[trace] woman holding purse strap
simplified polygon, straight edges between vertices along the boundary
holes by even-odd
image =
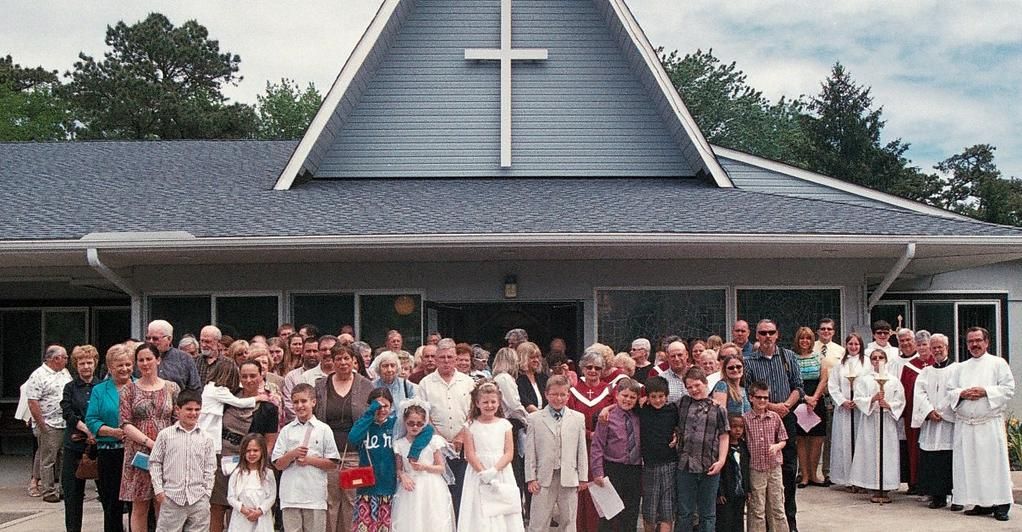
[[[61,476],[61,486],[64,492],[65,526],[68,532],[81,532],[85,480],[76,477],[76,470],[86,452],[92,453],[89,458],[95,459],[95,435],[89,430],[84,421],[86,412],[93,387],[96,381],[95,374],[97,368],[99,355],[95,347],[88,345],[74,347],[71,355],[72,363],[76,371],[76,377],[65,386],[60,404],[63,417],[67,425],[63,447],[64,455]]]

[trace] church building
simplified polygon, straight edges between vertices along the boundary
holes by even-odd
[[[44,345],[93,343],[102,351],[129,336],[141,337],[146,321],[162,317],[175,325],[175,340],[212,322],[237,339],[272,334],[280,323],[312,323],[333,334],[346,323],[375,348],[390,328],[402,331],[406,345],[417,346],[430,331],[496,348],[509,328],[522,327],[542,346],[554,337],[566,338],[571,354],[597,339],[623,351],[634,337],[729,335],[734,319],[774,318],[789,346],[796,328],[829,316],[837,321],[839,339],[855,330],[868,338],[874,318],[949,335],[952,358],[968,358],[963,331],[978,324],[992,331],[991,351],[1004,358],[1022,349],[1022,303],[1022,228],[993,225],[706,142],[624,0],[385,0],[349,58],[324,58],[322,64],[344,64],[311,125],[300,141],[128,141],[0,143],[0,384],[3,402],[17,401],[19,387],[40,363]],[[1015,374],[1022,374],[1022,356],[1010,358]]]

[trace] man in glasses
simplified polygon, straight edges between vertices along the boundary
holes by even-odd
[[[643,384],[649,376],[649,372],[653,365],[649,360],[649,355],[651,347],[650,341],[645,338],[637,338],[631,343],[630,354],[636,365],[634,373],[634,379]]]
[[[183,390],[190,390],[201,391],[202,385],[200,381],[198,371],[194,360],[185,352],[173,347],[173,326],[165,320],[154,320],[148,324],[145,341],[155,347],[159,352],[160,363],[158,370],[158,374],[161,378],[175,382]]]
[[[779,329],[773,320],[763,318],[755,328],[758,348],[751,353],[745,356],[745,376],[748,382],[762,381],[768,385],[770,398],[766,409],[777,413],[781,417],[787,434],[796,434],[796,419],[793,411],[804,395],[802,380],[796,356],[793,351],[778,346]],[[797,453],[796,446],[792,445],[782,449],[783,462],[782,471],[785,499],[785,513],[790,531],[797,532],[796,519],[796,478],[798,474]]]
[[[888,354],[888,360],[895,360],[898,356],[898,347],[890,343],[890,337],[892,332],[892,328],[890,324],[884,320],[877,320],[872,325],[873,341],[866,346],[865,353],[871,353],[876,349],[882,349]]]
[[[837,331],[835,320],[828,317],[820,320],[817,331],[818,339],[813,346],[813,352],[820,353],[824,365],[829,371],[839,365],[845,354],[845,350],[840,343],[834,341],[834,337]],[[831,433],[834,405],[828,392],[823,397],[825,409],[825,413],[823,421],[826,434],[823,451],[823,466],[824,482],[825,486],[830,486],[830,459]]]

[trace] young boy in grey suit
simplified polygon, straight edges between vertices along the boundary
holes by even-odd
[[[555,375],[547,381],[545,395],[547,402],[546,407],[529,415],[525,453],[525,475],[528,489],[532,496],[529,526],[529,532],[548,532],[552,515],[558,523],[558,531],[575,532],[578,492],[585,489],[588,479],[588,456],[585,433],[585,421],[582,414],[566,407],[571,383],[563,376]],[[558,510],[557,516],[553,516],[555,506]]]

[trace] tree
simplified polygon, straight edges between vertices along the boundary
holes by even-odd
[[[56,71],[49,71],[40,66],[33,68],[25,68],[14,62],[12,56],[0,57],[0,141],[29,141],[58,140],[67,138],[69,116],[66,103],[54,93],[54,89],[59,85]]]
[[[930,179],[903,156],[910,146],[899,138],[882,144],[881,135],[885,122],[882,118],[882,108],[873,109],[873,101],[869,87],[857,85],[842,65],[836,62],[829,77],[822,83],[820,94],[809,100],[807,107],[808,113],[801,118],[806,141],[799,146],[799,157],[811,169],[819,173],[886,192],[915,195],[912,199],[928,200],[934,189],[932,185],[920,191],[907,183],[914,183],[916,187]]]
[[[799,121],[803,105],[800,100],[782,99],[773,105],[761,92],[748,85],[746,74],[736,67],[736,63],[724,64],[710,51],[699,50],[680,59],[676,50],[667,55],[661,47],[659,53],[662,65],[707,139],[713,143],[772,159],[795,163],[793,145],[799,142],[802,135]]]
[[[80,137],[87,138],[179,139],[184,138],[237,138],[254,136],[255,112],[249,105],[229,104],[220,89],[226,84],[235,84],[243,78],[238,75],[240,56],[221,51],[217,40],[208,39],[208,30],[193,19],[176,28],[163,14],[153,13],[144,20],[128,27],[123,21],[107,29],[105,42],[110,48],[100,62],[82,52],[72,71],[65,75],[72,79],[64,91],[74,106]]]
[[[1016,225],[1022,225],[1022,184],[1016,179],[1003,179],[1000,171],[994,162],[994,152],[996,148],[987,144],[976,144],[938,163],[935,168],[945,176],[946,185],[941,196],[944,208],[992,223]]]
[[[296,139],[302,136],[320,107],[322,97],[313,83],[309,83],[304,92],[300,91],[297,82],[283,78],[279,84],[266,83],[266,94],[257,96],[258,106],[258,137],[264,139]]]

